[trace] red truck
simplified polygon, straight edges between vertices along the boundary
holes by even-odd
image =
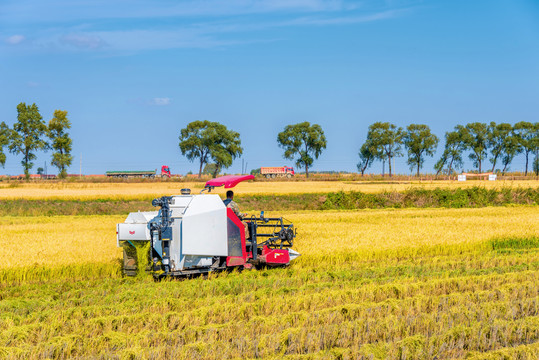
[[[284,177],[290,178],[295,175],[294,169],[291,167],[284,166],[282,167],[261,167],[260,169],[260,173],[267,178]]]

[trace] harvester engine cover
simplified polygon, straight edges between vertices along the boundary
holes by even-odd
[[[156,277],[193,275],[235,267],[248,268],[263,266],[286,266],[300,254],[291,249],[295,235],[294,225],[281,217],[269,218],[264,217],[264,212],[241,219],[230,209],[226,207],[220,197],[214,194],[192,194],[186,189],[182,189],[182,195],[166,196],[153,200],[152,205],[159,208],[159,211],[130,213],[124,223],[117,224],[117,245],[123,248],[123,270],[126,275],[133,275],[150,272]],[[209,181],[204,189],[210,191],[217,186],[232,187],[242,181],[252,179],[252,176],[226,176]]]

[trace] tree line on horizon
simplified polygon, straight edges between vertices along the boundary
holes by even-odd
[[[486,158],[492,163],[492,173],[499,162],[503,165],[502,173],[505,173],[516,154],[524,153],[526,159],[525,172],[527,176],[530,153],[535,155],[533,170],[539,175],[539,123],[522,122],[513,125],[506,123],[497,124],[493,121],[489,124],[476,122],[463,125],[457,125],[453,131],[446,132],[444,150],[441,157],[434,166],[437,173],[453,174],[457,169],[462,168],[464,162],[463,155],[469,151],[469,158],[481,174]],[[360,162],[356,165],[362,176],[375,160],[388,162],[389,176],[392,176],[392,162],[395,158],[403,156],[403,147],[407,152],[407,164],[419,175],[426,157],[433,157],[439,144],[439,138],[432,133],[428,125],[422,124],[410,124],[404,129],[388,122],[376,122],[369,126],[365,143],[361,147],[359,153]],[[215,177],[221,170],[230,166],[235,158],[239,157],[243,152],[239,133],[228,129],[218,122],[202,121],[198,120],[188,124],[186,128],[181,130],[179,146],[181,151],[190,161],[199,160],[199,174],[210,172]],[[295,161],[297,168],[304,168],[307,176],[313,163],[327,146],[327,141],[320,125],[304,122],[292,125],[288,125],[277,136],[277,143],[284,151],[283,158]]]
[[[437,176],[441,173],[450,174],[463,167],[464,161],[463,156],[467,152],[478,172],[482,172],[487,158],[493,167],[489,170],[495,172],[497,163],[503,166],[501,172],[505,173],[516,155],[523,153],[525,157],[525,175],[528,174],[530,153],[535,155],[532,168],[539,176],[539,123],[521,121],[515,124],[490,122],[490,124],[476,122],[456,126],[453,131],[445,132],[445,143],[443,153],[434,166]],[[22,102],[17,107],[17,120],[11,129],[4,122],[0,123],[0,165],[5,166],[6,158],[4,147],[11,153],[24,156],[21,162],[27,180],[36,158],[35,151],[53,150],[51,164],[59,169],[59,177],[64,178],[67,174],[66,170],[72,163],[72,140],[66,130],[72,127],[65,110],[55,110],[52,118],[47,124],[43,120],[35,103],[29,106]],[[393,175],[392,164],[395,158],[404,156],[403,150],[407,151],[407,164],[419,175],[426,157],[433,157],[439,144],[439,138],[431,132],[430,127],[424,124],[410,124],[405,129],[388,122],[375,122],[368,127],[366,140],[360,148],[358,170],[362,174],[376,161],[388,162],[389,177]],[[234,160],[244,152],[241,146],[240,134],[219,123],[206,120],[197,120],[190,123],[180,131],[179,146],[181,153],[192,162],[199,159],[199,177],[205,172],[210,171],[215,178],[222,170],[231,166]],[[294,161],[297,168],[304,168],[307,177],[314,162],[327,147],[327,141],[321,125],[302,122],[288,125],[277,136],[277,144],[284,150],[283,158]]]
[[[485,162],[488,158],[492,166],[489,170],[494,173],[497,164],[504,165],[500,172],[505,173],[516,155],[523,153],[525,157],[525,175],[528,175],[529,161],[529,154],[536,154],[532,169],[539,175],[539,123],[532,123],[523,121],[515,124],[490,122],[490,124],[476,122],[456,126],[453,131],[446,132],[444,150],[440,158],[434,166],[437,176],[441,173],[449,175],[463,167],[463,155],[469,151],[469,158],[480,174],[483,170]],[[403,146],[407,151],[407,163],[411,169],[415,169],[418,176],[427,156],[433,157],[437,148],[439,141],[438,137],[432,133],[429,127],[423,124],[411,124],[404,129],[388,122],[377,122],[369,126],[365,143],[361,147],[359,153],[360,161],[357,166],[362,175],[372,164],[374,160],[388,161],[389,167],[389,175],[392,175],[391,163],[394,158],[403,156]]]
[[[55,110],[52,118],[47,124],[43,119],[36,104],[27,105],[23,101],[17,105],[17,120],[11,129],[3,122],[0,123],[0,165],[5,166],[6,158],[4,151],[5,146],[10,153],[23,156],[21,163],[23,167],[26,179],[30,178],[30,171],[34,165],[33,161],[37,158],[35,152],[53,150],[51,164],[59,169],[59,177],[64,178],[67,174],[66,170],[71,164],[73,158],[71,154],[72,146],[72,140],[66,130],[71,128],[71,124],[67,116],[67,111],[61,110]]]

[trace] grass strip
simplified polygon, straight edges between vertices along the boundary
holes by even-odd
[[[259,195],[237,195],[235,199],[244,211],[259,210],[273,211],[282,210],[325,210],[404,208],[477,208],[489,206],[524,205],[539,205],[539,188],[513,188],[491,189],[477,186],[469,188],[447,189],[442,188],[430,189],[411,189],[401,192],[366,193],[354,191],[344,192],[276,195],[263,194]],[[126,214],[133,211],[151,211],[155,209],[147,199],[132,200],[37,200],[18,199],[0,201],[0,216],[34,216],[75,215],[113,215]]]

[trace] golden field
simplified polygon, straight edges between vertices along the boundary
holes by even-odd
[[[166,195],[179,194],[181,188],[191,188],[194,193],[200,191],[205,183],[197,182],[171,182],[109,183],[84,183],[72,182],[36,183],[11,182],[13,183],[0,183],[0,200],[19,199],[66,199],[81,200],[104,199],[120,200],[139,199],[149,199]],[[534,180],[512,181],[483,181],[473,180],[465,182],[450,181],[396,182],[328,181],[256,181],[239,184],[233,191],[238,194],[286,194],[309,193],[322,193],[342,191],[359,191],[368,193],[391,192],[398,192],[413,189],[458,188],[478,186],[497,189],[510,187],[539,188],[539,181]],[[225,189],[219,188],[214,191],[219,194],[225,194]]]
[[[302,254],[290,267],[216,273],[204,278],[155,282],[147,277],[127,278],[122,276],[120,261],[123,252],[116,245],[115,223],[124,221],[126,215],[28,216],[0,216],[0,359],[260,359],[402,360],[463,359],[485,360],[510,359],[535,360],[539,358],[539,208],[536,204],[475,208],[424,208],[270,212],[269,216],[285,216],[299,230],[293,247]],[[201,188],[201,183],[163,183],[86,184],[76,183],[23,184],[18,187],[0,186],[0,202],[12,199],[146,199],[175,193],[182,187]],[[269,194],[355,190],[367,192],[396,191],[417,187],[508,186],[537,187],[535,182],[474,182],[464,183],[445,182],[398,184],[339,182],[258,182],[238,185],[235,192]]]
[[[115,242],[115,223],[123,220],[125,216],[2,217],[0,244],[0,359],[60,359],[81,358],[104,359],[329,359],[336,360],[435,359],[513,359],[536,360],[539,354],[539,213],[533,205],[475,209],[421,209],[281,212],[299,228],[295,248],[303,254],[290,267],[215,274],[199,279],[155,282],[145,278],[122,278],[117,260],[122,255]]]
[[[298,235],[295,248],[307,258],[320,253],[320,248],[325,253],[338,253],[348,251],[366,251],[429,246],[434,245],[450,245],[481,242],[492,238],[537,236],[539,232],[539,211],[537,207],[516,206],[512,207],[492,207],[476,209],[400,209],[345,211],[307,211],[295,212],[285,211],[269,215],[282,216],[292,221],[298,230]],[[0,217],[0,248],[1,268],[35,265],[62,265],[112,261],[122,256],[115,239],[116,223],[125,221],[125,216],[109,216],[4,217]]]

